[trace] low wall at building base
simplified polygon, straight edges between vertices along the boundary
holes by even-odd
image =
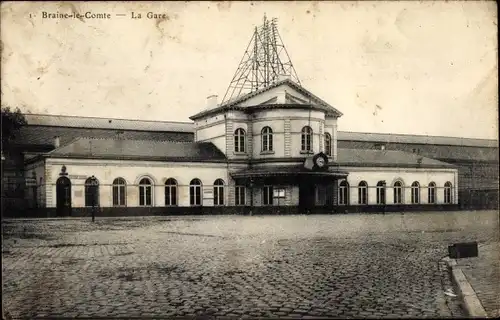
[[[222,215],[279,215],[302,214],[335,214],[364,213],[371,214],[395,212],[413,212],[436,211],[455,211],[460,210],[459,205],[394,205],[380,206],[376,205],[358,206],[316,207],[307,211],[296,206],[277,206],[255,207],[228,206],[224,207],[103,207],[95,209],[95,217],[145,216],[159,216]],[[4,218],[51,218],[58,217],[56,208],[38,208],[34,209],[28,209],[10,210],[3,215]],[[92,208],[73,208],[63,217],[92,217]]]

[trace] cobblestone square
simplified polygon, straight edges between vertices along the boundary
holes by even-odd
[[[139,316],[239,318],[254,317],[293,318],[336,317],[340,318],[451,317],[465,316],[458,305],[458,298],[445,295],[445,290],[453,289],[447,269],[441,259],[446,256],[448,244],[465,241],[477,241],[482,245],[498,240],[498,213],[493,211],[472,212],[434,212],[378,215],[370,214],[276,216],[227,216],[100,218],[94,224],[88,219],[7,220],[2,223],[3,240],[2,244],[3,310],[14,317],[60,316],[121,317]]]

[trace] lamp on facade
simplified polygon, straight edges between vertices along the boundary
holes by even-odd
[[[254,179],[252,178],[249,179],[250,197],[250,206],[249,215],[252,215],[253,213],[253,195]]]
[[[64,164],[61,168],[61,171],[59,175],[62,176],[66,176],[68,175],[66,166]]]
[[[94,175],[92,175],[89,180],[88,184],[91,190],[92,200],[92,222],[96,221],[95,220],[95,206],[97,202],[97,194],[98,190],[97,188],[99,184],[98,180],[96,179]]]
[[[386,181],[384,180],[380,181],[382,182],[383,192],[382,202],[383,208],[382,207],[383,213],[384,215],[386,211]]]

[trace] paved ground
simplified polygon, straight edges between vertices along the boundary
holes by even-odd
[[[478,257],[457,260],[457,266],[461,268],[467,279],[475,291],[485,310],[489,317],[500,318],[500,237],[497,237],[496,242],[484,244],[479,246]]]
[[[378,317],[463,317],[457,299],[443,294],[451,285],[449,274],[440,260],[447,255],[447,244],[459,241],[475,240],[489,244],[498,233],[498,227],[490,223],[497,212],[489,212],[427,213],[415,214],[245,217],[238,216],[196,217],[101,218],[93,224],[88,220],[20,220],[3,222],[2,229],[3,308],[15,317],[56,316],[106,316],[115,317],[138,316],[162,316],[166,317],[206,315],[223,318],[246,317]]]

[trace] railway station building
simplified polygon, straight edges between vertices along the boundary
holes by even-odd
[[[265,22],[263,27],[256,30],[250,47],[256,54],[249,63],[258,68],[267,68],[260,79],[257,72],[235,76],[221,102],[216,95],[208,97],[205,108],[190,117],[190,122],[144,121],[48,115],[26,115],[28,124],[21,128],[5,161],[3,197],[12,203],[9,215],[64,216],[85,216],[95,209],[102,215],[193,214],[243,214],[376,212],[418,210],[450,210],[475,205],[489,207],[498,205],[498,142],[488,140],[368,133],[338,132],[338,124],[342,119],[342,112],[300,84],[289,59],[273,54],[259,54],[259,50],[282,46],[275,38],[268,40],[267,33],[276,34],[275,24]],[[247,92],[241,91],[249,85],[251,89]],[[283,66],[278,72],[273,67]]]

